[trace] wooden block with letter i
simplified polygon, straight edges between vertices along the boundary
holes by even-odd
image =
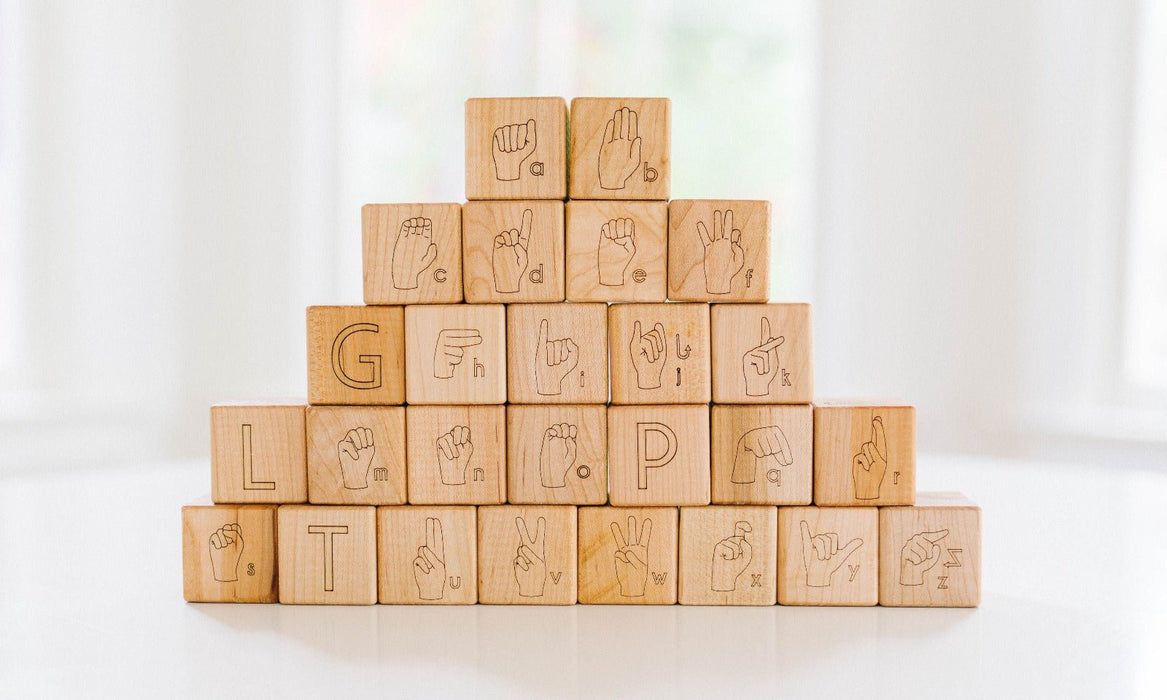
[[[778,603],[785,605],[822,605],[869,606],[878,603],[879,561],[879,530],[878,509],[873,507],[783,507],[778,509]]]
[[[508,400],[512,403],[536,404],[545,403],[575,403],[606,404],[609,394],[607,345],[607,305],[600,303],[560,304],[514,304],[507,307]]]
[[[577,603],[577,514],[574,506],[506,506],[481,506],[478,514],[479,602],[489,604],[568,605]]]
[[[563,97],[533,97],[529,98],[471,98],[465,102],[465,149],[466,195],[468,200],[563,199],[567,196],[567,105]]]
[[[384,506],[377,510],[378,540],[378,580],[379,602],[383,604],[473,604],[477,602],[477,515],[474,506]]]
[[[309,404],[384,405],[403,404],[405,395],[404,366],[403,309],[399,306],[312,306],[307,309],[308,368]]]
[[[746,200],[674,200],[669,203],[668,294],[670,300],[724,302],[764,302],[768,300],[768,280],[770,225],[770,205],[768,201]]]
[[[407,340],[406,393],[410,404],[503,404],[507,397],[505,311],[503,305],[426,305],[405,307],[405,323]]]
[[[573,99],[571,105],[571,148],[569,185],[571,199],[589,200],[608,199],[643,200],[668,200],[670,195],[671,104],[668,98],[600,98],[584,97]]]
[[[212,500],[216,503],[297,503],[307,501],[307,478],[305,448],[305,406],[301,404],[272,405],[250,404],[224,404],[211,407],[211,438]]]
[[[590,201],[577,200],[566,203],[566,296],[569,301],[638,302],[664,302],[666,298],[668,215],[667,201],[628,201],[624,200]]]
[[[557,201],[480,201],[463,204],[463,281],[465,300],[470,303],[504,302],[509,303],[556,302],[564,301],[564,203]]]
[[[377,602],[377,568],[376,509],[371,506],[281,506],[278,511],[278,529],[277,536],[280,566],[279,597],[282,604],[345,604],[350,605],[373,604]]]
[[[884,505],[911,505],[915,498],[915,408],[909,405],[891,402],[877,403],[834,401],[817,402],[814,411],[814,503],[821,506]]]
[[[774,605],[776,596],[777,519],[777,508],[764,506],[711,506],[707,507],[681,507],[680,514],[679,602],[684,605]]]
[[[309,502],[316,504],[401,504],[406,502],[405,407],[310,406],[307,413],[308,479]]]
[[[980,601],[981,512],[979,507],[965,496],[955,493],[919,493],[914,506],[879,508],[880,548],[879,603],[885,606],[953,607],[977,607]]]
[[[276,506],[217,506],[186,506],[182,508],[183,532],[182,538],[184,599],[190,602],[226,602],[277,603]]]
[[[812,500],[813,424],[812,407],[808,405],[714,405],[711,409],[711,445],[712,502],[719,504],[809,505]]]
[[[676,507],[631,508],[598,507],[579,508],[579,602],[585,604],[674,604],[677,600],[678,511]]]
[[[611,399],[613,404],[685,404],[708,403],[710,399],[710,355],[709,304],[615,304],[610,306],[608,335],[611,383]]]
[[[607,442],[606,405],[512,405],[507,407],[507,472],[508,478],[507,501],[513,504],[604,504],[608,498]]]
[[[456,203],[440,204],[367,204],[362,207],[362,235],[364,298],[366,304],[456,303],[462,301],[462,261],[461,206]]]
[[[407,406],[406,411],[408,466],[408,499],[411,504],[497,504],[506,502],[506,406]]]
[[[609,470],[609,501],[614,506],[677,505],[704,505],[710,503],[709,407],[704,405],[690,406],[611,406],[608,410]]]
[[[811,320],[811,308],[808,303],[791,304],[713,304],[710,314],[712,357],[712,391],[714,403],[809,404],[813,398],[813,378]]]

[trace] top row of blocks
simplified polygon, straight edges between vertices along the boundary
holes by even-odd
[[[668,98],[573,98],[569,132],[567,104],[561,96],[530,98],[472,98],[465,102],[466,194],[467,200],[562,200],[566,198],[588,200],[669,200],[670,190],[671,107]]]

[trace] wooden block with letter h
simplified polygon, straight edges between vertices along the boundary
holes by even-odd
[[[278,527],[277,538],[280,564],[279,597],[282,604],[345,604],[350,605],[373,604],[377,602],[377,572],[376,509],[371,506],[281,506],[278,511]]]
[[[479,600],[482,604],[570,605],[577,602],[577,515],[575,506],[506,506],[485,506],[478,509]]]
[[[407,342],[406,393],[410,404],[503,404],[507,398],[505,311],[503,305],[430,305],[405,307],[405,322]]]
[[[211,407],[211,422],[212,500],[216,503],[299,503],[307,500],[307,478],[305,448],[305,405],[222,404]]]
[[[381,604],[473,604],[477,602],[477,510],[472,506],[386,506],[377,509],[378,545],[378,599]]]
[[[608,507],[584,507],[579,509],[579,602],[586,604],[673,604],[677,601],[678,511],[675,507],[626,508]]]
[[[708,403],[710,399],[710,347],[709,304],[615,304],[610,306],[608,334],[611,383],[611,399],[613,404],[685,404]]]
[[[557,403],[603,404],[607,402],[609,394],[607,344],[607,305],[598,303],[560,304],[516,304],[507,306],[508,398],[509,402],[526,404]]]
[[[560,302],[564,300],[564,203],[556,201],[480,201],[463,204],[463,267],[465,300],[470,303],[492,303]]]
[[[405,407],[310,406],[307,413],[308,501],[315,504],[401,504],[406,502]]]
[[[308,369],[309,404],[382,405],[402,404],[405,398],[403,309],[399,306],[312,306],[307,309]]]
[[[216,506],[185,506],[182,510],[183,531],[182,538],[184,599],[190,602],[227,602],[272,603],[278,601],[276,546],[276,506]]]
[[[770,224],[770,205],[768,201],[745,200],[674,200],[669,203],[668,294],[670,300],[724,302],[764,302],[768,300],[768,283]]]
[[[506,406],[410,406],[406,408],[408,467],[408,499],[411,504],[498,504],[506,501]]]
[[[606,405],[512,405],[507,407],[507,472],[508,478],[507,501],[513,504],[604,504],[608,499],[607,438]]]
[[[872,507],[823,508],[819,507],[783,507],[778,509],[778,603],[785,605],[823,605],[869,606],[878,603],[879,571],[879,509]]]
[[[610,199],[641,200],[668,200],[670,193],[671,104],[668,98],[574,98],[571,104],[570,198],[583,200]]]
[[[668,215],[667,202],[610,200],[606,201],[569,201],[566,205],[566,296],[569,301],[638,302],[664,302],[666,298]]]
[[[714,403],[810,404],[813,397],[813,376],[811,322],[811,308],[808,303],[790,304],[713,304],[710,311],[712,358],[712,391]]]
[[[704,405],[690,406],[613,406],[608,408],[609,470],[609,501],[614,506],[679,505],[707,505],[710,501],[709,407]]]
[[[965,496],[954,493],[920,493],[914,506],[879,508],[880,550],[879,603],[885,606],[955,607],[977,607],[980,601],[981,512],[979,507]]]
[[[563,199],[567,196],[567,105],[563,97],[537,97],[533,98],[471,98],[465,102],[465,143],[466,195],[468,200]]]
[[[777,508],[765,506],[711,506],[707,507],[682,507],[680,519],[680,580],[679,602],[684,605],[774,605],[776,596],[777,521]]]
[[[911,505],[915,498],[915,407],[900,403],[862,403],[839,401],[827,401],[816,404],[814,411],[814,500],[816,505],[827,506],[872,505]]]
[[[463,300],[461,205],[454,203],[442,204],[367,204],[362,207],[362,221],[364,301],[368,304],[458,303]]]

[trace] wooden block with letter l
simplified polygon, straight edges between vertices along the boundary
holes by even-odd
[[[915,407],[906,404],[891,402],[873,402],[823,401],[816,404],[814,410],[814,503],[821,506],[875,505],[913,505],[915,497]]]
[[[681,507],[680,514],[679,602],[684,605],[774,605],[776,597],[777,520],[777,508],[764,506],[711,506],[707,507]]]
[[[573,99],[571,105],[571,147],[569,188],[571,199],[668,200],[670,195],[671,104],[668,98],[634,98],[585,97]]]
[[[305,406],[301,404],[264,405],[239,403],[215,405],[211,409],[211,440],[212,500],[216,503],[294,503],[307,501],[307,477],[305,447]]]
[[[570,605],[577,602],[577,514],[574,506],[485,506],[478,509],[479,602],[487,604]]]
[[[811,308],[808,303],[789,304],[713,304],[710,313],[712,360],[712,394],[715,403],[809,404],[813,398],[813,375],[811,321]]]
[[[809,505],[812,501],[813,423],[812,407],[808,405],[713,405],[711,409],[711,445],[712,502],[718,504]]]
[[[477,602],[477,510],[472,506],[385,506],[377,509],[378,545],[378,601],[383,604],[473,604]]]
[[[408,406],[406,410],[408,467],[408,499],[411,504],[497,504],[506,502],[506,406]]]
[[[607,439],[606,405],[509,405],[507,409],[507,472],[508,478],[507,501],[513,504],[605,504],[608,498]]]
[[[405,311],[406,345],[406,393],[410,404],[503,404],[507,398],[505,310],[503,305],[465,305],[408,306]]]
[[[276,545],[276,506],[183,506],[182,511],[183,530],[182,538],[184,599],[190,602],[274,603],[278,601]]]
[[[638,302],[665,302],[667,294],[667,262],[668,206],[664,201],[577,201],[566,203],[566,296],[569,301]]]
[[[879,571],[879,509],[872,507],[823,508],[819,507],[783,507],[778,509],[778,603],[785,605],[819,605],[869,606],[878,603]]]
[[[768,302],[768,283],[770,224],[770,205],[768,201],[750,200],[672,200],[669,205],[668,274],[668,295],[670,300],[724,302]]]
[[[364,605],[377,603],[377,569],[376,508],[369,506],[281,506],[278,511],[278,546],[280,567],[279,597],[282,604],[331,604]]]
[[[471,98],[465,102],[465,142],[466,196],[468,200],[565,199],[567,195],[567,103],[562,97],[532,97],[528,98]]]
[[[362,235],[364,298],[365,304],[457,303],[463,301],[462,280],[462,257],[461,206],[456,203],[435,204],[367,204],[362,207]]]
[[[685,404],[708,403],[710,399],[710,349],[709,304],[615,304],[610,306],[608,335],[611,383],[611,400],[613,404]]]
[[[678,523],[678,509],[673,507],[631,508],[601,507],[581,507],[579,511],[579,602],[585,604],[675,604],[677,600]]]
[[[705,405],[690,406],[612,406],[608,408],[609,501],[616,506],[681,505],[707,505],[710,501],[710,476],[709,407]]]
[[[981,509],[961,493],[919,493],[914,506],[879,508],[880,550],[879,603],[885,606],[953,607],[977,607],[980,601]]]
[[[307,413],[308,501],[315,504],[402,504],[406,502],[406,470],[405,407],[310,406]]]
[[[398,405],[403,403],[405,395],[404,368],[403,308],[399,306],[312,306],[307,309],[307,342],[309,403],[314,405],[327,404],[362,405]]]
[[[606,403],[609,395],[607,343],[607,305],[600,303],[560,304],[514,304],[507,307],[508,400],[513,403],[535,404],[546,403]]]
[[[508,303],[559,302],[564,300],[564,203],[556,201],[480,201],[463,204],[463,282],[465,299],[469,303],[503,302]]]

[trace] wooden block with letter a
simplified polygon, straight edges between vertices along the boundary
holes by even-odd
[[[507,472],[508,478],[507,501],[513,504],[604,504],[608,500],[607,439],[606,407],[602,405],[512,405],[507,407]]]
[[[629,201],[623,200],[589,201],[576,200],[566,203],[566,297],[570,301],[637,302],[664,302],[666,298],[668,207],[665,201]]]
[[[812,501],[813,425],[812,407],[808,405],[714,405],[711,409],[711,445],[712,502],[719,504],[809,505]]]
[[[614,304],[609,307],[609,328],[608,332],[612,404],[659,404],[708,403],[710,399],[710,353],[709,304]]]
[[[307,501],[307,480],[305,446],[305,406],[301,404],[266,405],[241,403],[216,405],[211,408],[211,438],[212,500],[216,503],[297,503]]]
[[[871,505],[911,505],[915,498],[915,408],[904,403],[878,402],[823,401],[815,404],[814,413],[814,503],[821,506]]]
[[[406,410],[408,466],[407,474],[409,503],[414,504],[497,504],[506,502],[506,406],[408,406]]]
[[[770,225],[770,205],[768,201],[746,200],[672,200],[669,205],[668,282],[669,299],[684,301],[741,302],[764,302],[768,300],[768,280]]]
[[[471,98],[465,102],[465,141],[466,195],[468,200],[563,199],[567,196],[567,106],[563,97],[533,97],[529,98]]]
[[[674,604],[677,600],[678,510],[674,507],[634,508],[584,507],[579,509],[579,602],[586,604]]]
[[[557,201],[480,201],[463,204],[463,282],[465,298],[468,303],[511,303],[560,302],[564,300],[564,203]]]
[[[705,405],[689,406],[612,406],[608,408],[609,500],[614,506],[681,505],[707,505],[710,501],[709,407]]]
[[[406,344],[406,391],[409,404],[503,404],[507,398],[505,309],[502,304],[480,305],[411,305],[405,309]]]
[[[377,602],[376,508],[369,506],[310,506],[281,506],[278,511],[278,547],[281,569],[279,579],[279,597],[282,604],[373,604]]]
[[[805,507],[783,507],[778,509],[778,603],[785,605],[821,605],[869,606],[878,603],[879,532],[878,509],[873,507],[835,508]]]
[[[405,395],[404,368],[404,314],[401,306],[312,306],[307,309],[308,371],[309,404],[381,405],[403,404]]]
[[[577,515],[575,506],[505,506],[481,506],[478,514],[479,602],[489,604],[568,605],[577,603]]]
[[[599,404],[606,403],[609,395],[607,346],[607,305],[601,303],[559,304],[514,304],[507,307],[508,400],[512,403],[536,404],[547,403],[576,403]]]
[[[359,406],[310,406],[307,413],[308,483],[309,502],[316,504],[401,504],[406,502],[405,407]]]
[[[961,493],[919,493],[914,506],[879,508],[880,536],[880,604],[886,606],[954,607],[977,607],[980,599],[981,509]]]
[[[712,357],[712,394],[715,403],[809,404],[814,399],[811,327],[811,308],[808,303],[790,304],[713,304],[710,314]]]
[[[474,506],[384,506],[377,510],[378,540],[378,580],[379,602],[383,604],[473,604],[477,602],[477,515]]]
[[[462,260],[461,207],[458,203],[440,204],[367,204],[362,207],[362,222],[364,299],[367,304],[457,303],[463,301],[462,280]]]
[[[706,507],[681,507],[680,514],[679,602],[684,605],[774,605],[776,593],[777,508],[764,506],[710,506]]]
[[[571,199],[668,200],[670,195],[671,103],[667,98],[604,98],[583,97],[573,99],[571,105],[571,149],[569,186]]]
[[[276,506],[217,506],[186,506],[182,508],[183,532],[182,538],[184,598],[190,602],[228,602],[273,603],[278,601],[276,546]]]

